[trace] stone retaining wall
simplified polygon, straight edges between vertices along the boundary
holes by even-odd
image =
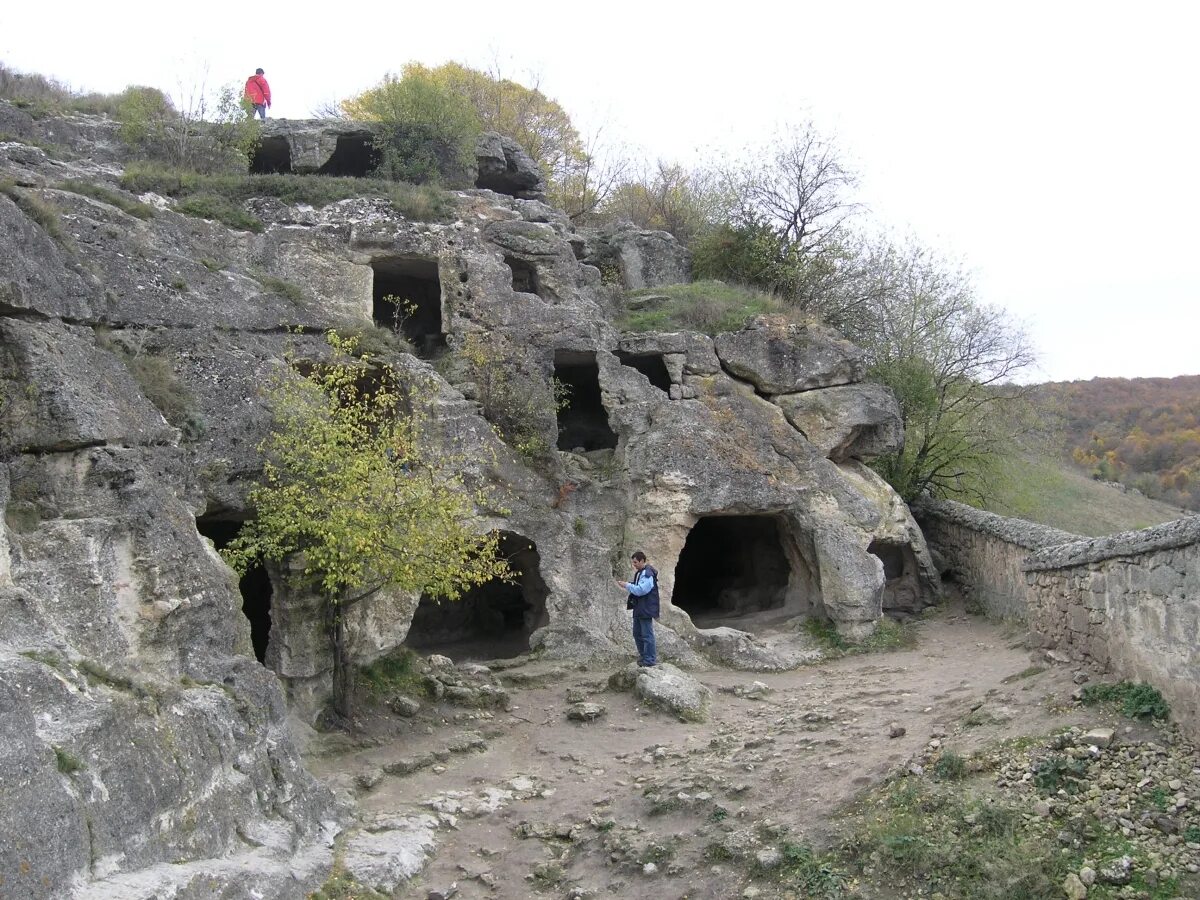
[[[989,615],[1022,620],[1051,648],[1125,678],[1150,682],[1162,691],[1181,720],[1193,733],[1200,728],[1200,516],[1193,516],[1145,529],[1098,538],[1084,538],[1019,520],[998,516],[948,501],[924,502],[914,509],[929,544],[945,560],[946,570],[961,581],[969,597],[978,601]]]

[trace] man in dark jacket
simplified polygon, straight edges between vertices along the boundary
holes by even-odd
[[[631,555],[632,564],[635,570],[634,582],[624,582],[615,578],[616,585],[628,592],[627,607],[632,611],[633,635],[639,656],[638,666],[651,668],[657,664],[656,642],[652,622],[660,616],[660,604],[657,571],[649,565],[645,554],[640,550]]]
[[[253,108],[250,114],[251,119],[257,113],[262,120],[266,120],[266,111],[271,105],[271,94],[269,85],[264,76],[263,68],[257,68],[256,73],[249,78],[246,83],[244,97],[251,103]]]

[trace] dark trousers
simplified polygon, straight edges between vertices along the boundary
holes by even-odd
[[[646,665],[653,665],[657,663],[656,641],[653,628],[653,618],[634,616],[632,620],[633,637],[638,651],[639,663]]]

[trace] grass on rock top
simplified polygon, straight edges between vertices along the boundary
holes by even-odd
[[[384,198],[400,215],[415,221],[445,221],[454,215],[454,205],[449,193],[430,185],[415,185],[378,179],[335,177],[319,175],[250,175],[220,174],[208,175],[145,163],[129,166],[121,180],[122,186],[136,193],[151,192],[175,198],[180,212],[197,217],[214,219],[236,229],[260,232],[264,227],[262,222],[242,207],[249,199],[269,197],[290,204],[305,204],[320,208],[338,201],[355,198]]]
[[[627,300],[627,308],[619,325],[624,331],[639,332],[689,330],[711,335],[738,330],[755,316],[784,314],[788,311],[777,297],[757,289],[715,280],[707,280],[634,291]]]

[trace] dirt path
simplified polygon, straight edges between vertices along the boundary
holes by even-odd
[[[448,719],[417,720],[408,734],[379,746],[312,760],[316,773],[344,792],[353,789],[354,777],[435,751],[440,761],[402,777],[386,776],[369,791],[355,790],[363,818],[440,808],[444,819],[432,860],[399,896],[424,898],[456,888],[460,898],[586,897],[725,898],[741,896],[745,874],[712,860],[713,843],[787,831],[793,840],[819,845],[828,839],[838,809],[921,751],[934,736],[961,754],[998,739],[1087,723],[1088,713],[1071,706],[1072,672],[1063,667],[1031,671],[1033,657],[1017,633],[961,613],[944,613],[919,625],[916,648],[844,658],[786,673],[754,674],[715,670],[692,673],[715,691],[710,722],[682,724],[624,694],[606,691],[607,671],[557,673],[551,685],[512,689],[512,713],[448,712]],[[605,706],[607,713],[590,724],[565,719],[569,689]],[[763,699],[743,699],[727,691],[758,680],[771,688]],[[893,722],[906,732],[891,738]]]

